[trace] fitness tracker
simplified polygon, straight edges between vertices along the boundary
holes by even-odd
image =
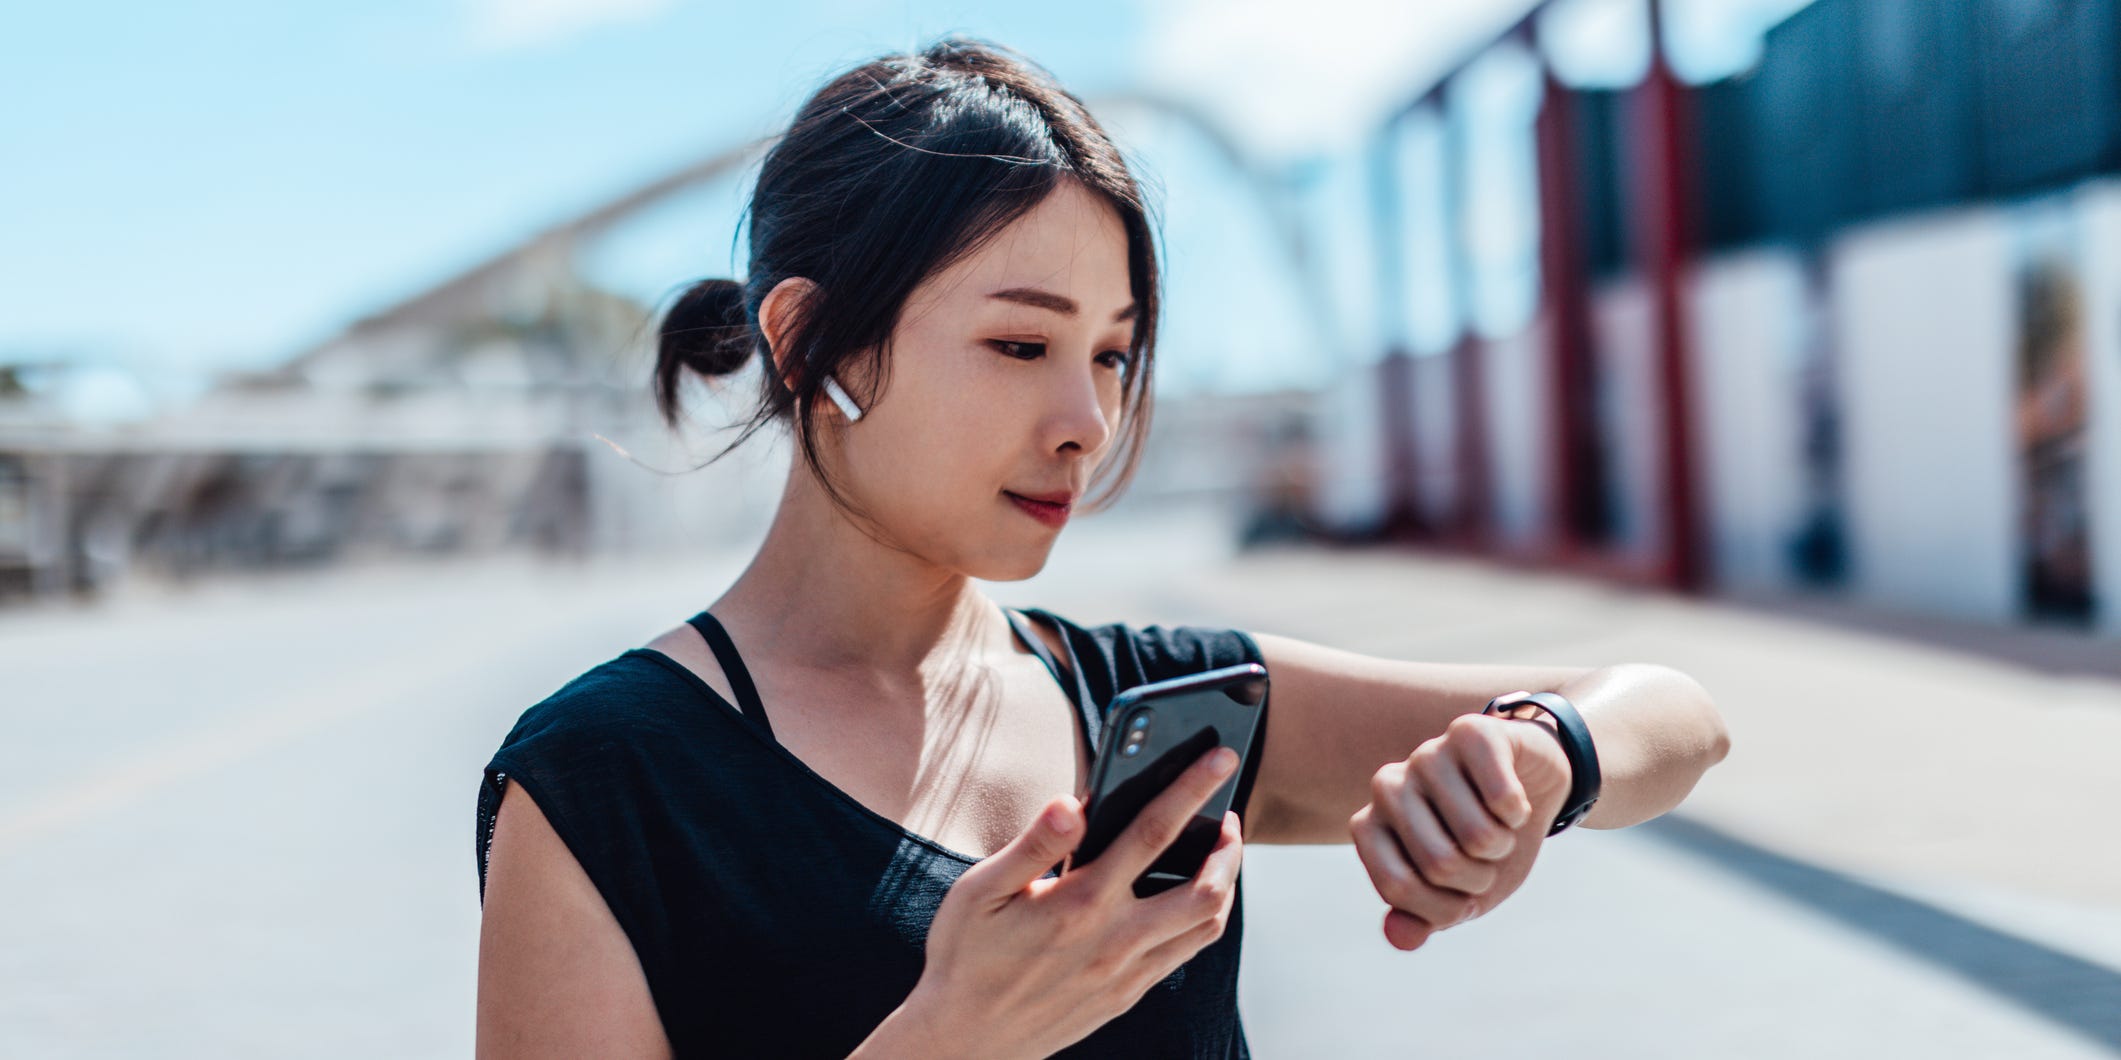
[[[1555,733],[1571,766],[1572,780],[1567,799],[1546,835],[1552,836],[1571,826],[1588,813],[1600,795],[1601,777],[1591,733],[1580,714],[1568,700],[1557,693],[1518,691],[1495,697],[1482,710],[1483,714],[1529,720],[1533,712],[1544,712],[1555,721]]]

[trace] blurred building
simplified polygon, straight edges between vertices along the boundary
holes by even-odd
[[[1557,62],[1560,3],[1545,4],[1399,112],[1374,140],[1380,227],[1391,233],[1377,269],[1401,327],[1387,350],[1337,383],[1321,444],[1321,518],[1351,533],[1390,527],[1423,539],[1685,588],[1825,586],[1874,603],[1989,621],[2060,620],[2121,632],[2121,3],[2114,0],[1816,0],[1768,31],[1759,61],[1741,75],[1688,85],[1672,73],[1660,3],[1620,0],[1602,6],[1633,13],[1649,59],[1630,84],[1577,83]]]
[[[379,552],[434,553],[518,546],[576,554],[593,544],[583,501],[587,485],[579,425],[624,403],[613,372],[593,351],[619,349],[640,307],[564,283],[445,311],[421,302],[361,322],[330,342],[271,370],[228,374],[199,398],[139,419],[99,424],[68,418],[25,386],[0,395],[0,593],[59,593],[95,589],[143,563],[183,577],[219,567],[315,563]]]
[[[140,567],[184,578],[218,569],[325,563],[388,554],[452,555],[525,548],[565,557],[724,545],[762,532],[779,496],[790,456],[787,438],[774,428],[718,460],[760,385],[756,368],[710,384],[691,380],[686,428],[673,432],[657,418],[650,392],[656,308],[601,290],[583,278],[582,254],[615,229],[684,194],[730,175],[765,146],[761,141],[722,151],[528,238],[473,268],[365,318],[270,369],[226,374],[200,396],[139,419],[98,425],[75,420],[10,375],[0,375],[0,597],[94,592]],[[1158,400],[1148,445],[1123,505],[1175,502],[1231,506],[1252,537],[1308,530],[1311,462],[1290,455],[1311,430],[1315,394],[1280,392]],[[1167,112],[1209,134],[1241,171],[1236,145],[1197,110],[1165,99],[1129,97],[1106,102]]]
[[[223,569],[319,564],[384,555],[461,555],[519,548],[568,557],[723,545],[762,531],[778,498],[790,454],[786,437],[772,428],[713,464],[759,384],[756,369],[693,389],[688,429],[674,433],[656,416],[650,388],[652,308],[582,285],[562,258],[508,257],[355,323],[338,335],[268,370],[229,374],[196,399],[136,421],[99,425],[73,420],[8,375],[0,375],[0,597],[93,592],[142,567],[183,578]],[[1161,403],[1127,503],[1247,501],[1282,451],[1276,440],[1305,428],[1311,394],[1274,393]],[[1280,466],[1276,508],[1301,513],[1301,483]]]

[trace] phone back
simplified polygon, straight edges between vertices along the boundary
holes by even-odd
[[[1086,835],[1070,861],[1077,867],[1095,858],[1132,822],[1139,812],[1199,757],[1218,745],[1229,746],[1239,755],[1239,766],[1187,823],[1179,839],[1135,882],[1137,895],[1156,893],[1191,878],[1216,843],[1224,813],[1230,808],[1268,691],[1267,670],[1254,662],[1131,688],[1115,698],[1108,709],[1099,754],[1091,776]]]

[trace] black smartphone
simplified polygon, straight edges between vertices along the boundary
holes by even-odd
[[[1137,814],[1187,768],[1216,746],[1228,746],[1239,755],[1238,766],[1185,826],[1179,838],[1134,882],[1134,894],[1145,897],[1192,879],[1213,848],[1245,767],[1269,689],[1268,670],[1257,663],[1246,663],[1133,687],[1117,695],[1107,708],[1098,755],[1091,774],[1085,809],[1087,824],[1085,836],[1066,864],[1071,871],[1093,860],[1132,822]]]

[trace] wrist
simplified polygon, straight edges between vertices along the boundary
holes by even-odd
[[[1557,742],[1557,747],[1561,747],[1561,736],[1558,724],[1549,716],[1541,712],[1530,712],[1529,714],[1516,716],[1520,720],[1524,720],[1541,727],[1554,737]]]
[[[1595,746],[1587,726],[1574,706],[1557,693],[1520,691],[1495,697],[1483,708],[1482,713],[1542,724],[1555,739],[1569,775],[1566,795],[1560,811],[1547,833],[1549,837],[1571,826],[1584,817],[1599,797],[1602,782]]]
[[[1573,778],[1574,764],[1567,752],[1567,742],[1557,722],[1544,711],[1528,706],[1520,706],[1513,708],[1492,711],[1495,717],[1523,722],[1543,729],[1553,741],[1551,748],[1562,763],[1564,774]]]
[[[900,1058],[943,1058],[969,1057],[971,1053],[963,1046],[967,1038],[950,1028],[944,1009],[935,1003],[931,995],[918,987],[881,1022],[850,1056],[850,1060],[896,1060]]]

